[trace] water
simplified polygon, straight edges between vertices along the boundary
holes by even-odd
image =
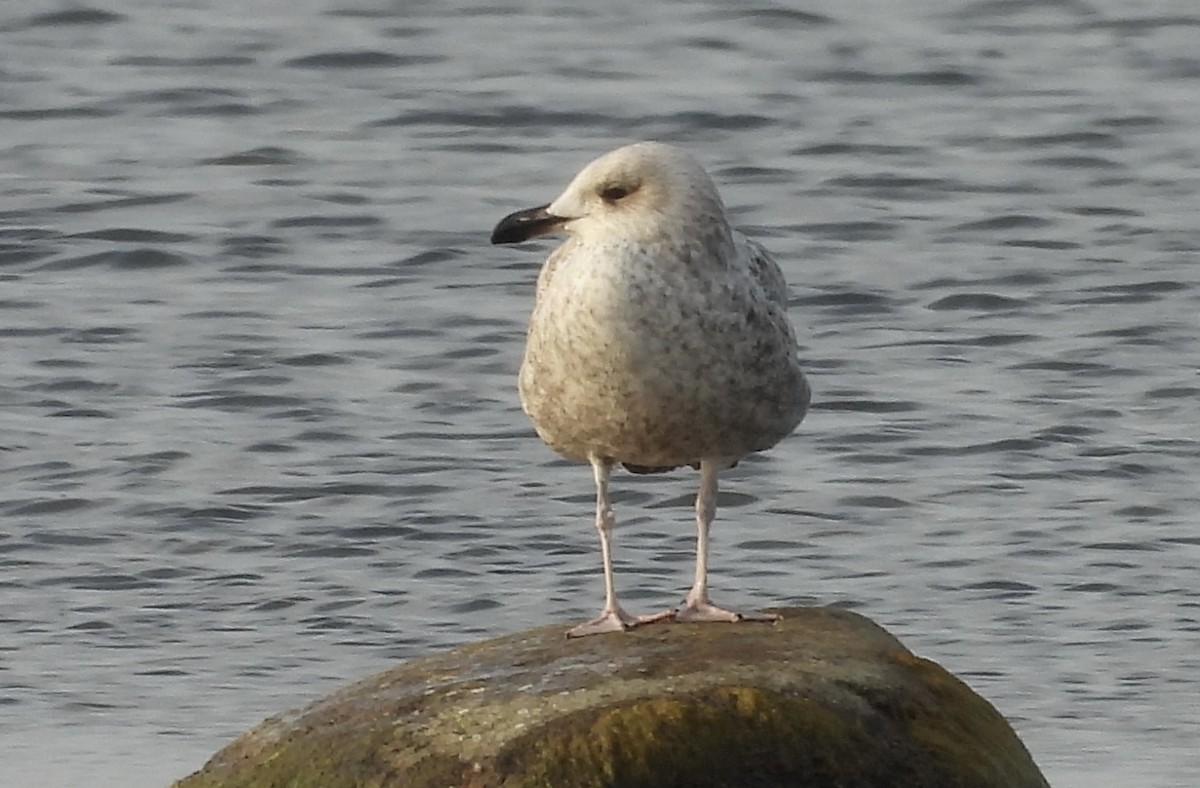
[[[842,604],[862,611],[966,679],[1010,718],[1055,786],[1193,786],[1200,769],[1200,596],[1195,583],[1200,554],[1200,226],[1200,60],[1194,47],[1200,16],[1191,0],[868,4],[561,4],[302,2],[288,4],[131,1],[101,6],[29,2],[0,20],[0,746],[6,785],[160,786],[188,773],[244,728],[397,661],[477,638],[594,615],[601,593],[587,468],[559,461],[536,440],[516,401],[515,378],[536,269],[547,249],[491,249],[485,237],[500,215],[551,199],[581,163],[622,142],[648,137],[684,144],[710,166],[739,225],[774,250],[788,274],[816,405],[793,439],[729,473],[714,534],[713,592],[730,604]],[[618,582],[629,607],[647,611],[677,601],[690,582],[692,473],[616,479]]]

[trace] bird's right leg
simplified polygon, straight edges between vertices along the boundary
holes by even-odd
[[[608,482],[612,466],[611,460],[593,455],[589,458],[593,471],[596,488],[596,513],[595,524],[600,537],[605,587],[605,601],[603,609],[597,618],[576,626],[566,633],[569,638],[625,630],[641,624],[663,620],[672,615],[673,611],[650,616],[634,616],[621,609],[616,597],[611,549],[612,531],[615,520],[608,497]]]

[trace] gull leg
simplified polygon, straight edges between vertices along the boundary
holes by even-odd
[[[734,622],[746,620],[763,621],[774,621],[778,619],[778,615],[749,612],[745,613],[722,608],[713,604],[708,596],[707,571],[709,544],[709,530],[716,511],[719,465],[711,460],[702,460],[700,466],[701,482],[696,501],[696,516],[698,529],[695,578],[693,586],[686,597],[682,607],[675,613],[675,620],[682,622]]]
[[[592,467],[596,488],[596,515],[595,524],[600,537],[605,587],[605,601],[603,609],[598,617],[575,627],[566,633],[569,638],[625,630],[641,624],[662,620],[673,615],[674,611],[648,616],[634,616],[623,610],[617,602],[611,551],[611,533],[615,520],[608,497],[608,481],[612,466],[611,460],[593,456],[589,458]]]

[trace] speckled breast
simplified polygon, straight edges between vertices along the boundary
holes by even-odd
[[[689,464],[704,458],[736,458],[773,445],[793,430],[803,417],[810,395],[795,356],[794,341],[784,315],[744,294],[717,285],[698,288],[696,281],[676,281],[658,271],[652,278],[625,277],[618,288],[592,274],[556,282],[544,289],[532,315],[519,385],[523,406],[544,441],[563,455],[579,460],[594,454],[622,462],[665,466]]]

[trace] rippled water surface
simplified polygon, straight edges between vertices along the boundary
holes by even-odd
[[[519,408],[514,383],[536,269],[549,247],[489,248],[485,236],[503,213],[548,201],[592,156],[633,138],[685,144],[711,168],[740,226],[773,249],[788,275],[816,404],[794,437],[729,473],[715,530],[713,592],[733,604],[839,604],[862,611],[966,679],[1009,717],[1055,786],[1193,786],[1200,771],[1200,221],[1200,11],[1193,1],[810,3],[534,4],[309,0],[287,4],[129,0],[107,4],[25,3],[0,18],[0,762],[11,785],[158,787],[193,770],[226,741],[265,717],[404,659],[468,640],[593,615],[601,596],[588,469],[559,460],[539,443]],[[690,582],[692,472],[616,480],[618,580],[629,607],[647,611],[676,601]]]

